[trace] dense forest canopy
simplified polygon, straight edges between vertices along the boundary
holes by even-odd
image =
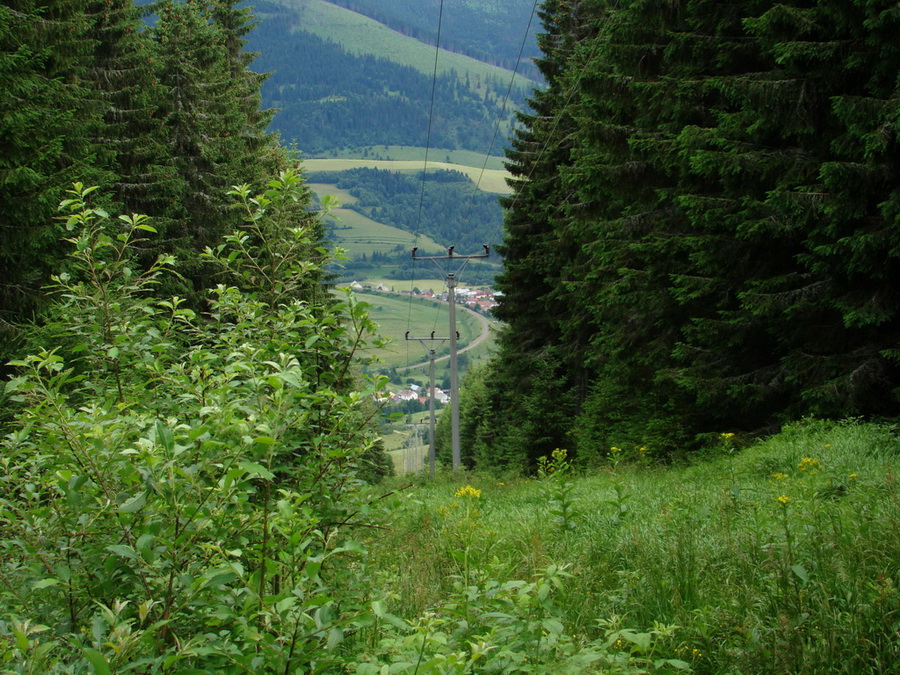
[[[900,7],[889,1],[615,3],[596,0],[544,2],[540,67],[550,87],[536,95],[508,154],[515,191],[506,203],[505,271],[497,284],[505,295],[496,313],[507,325],[481,397],[479,425],[469,425],[472,456],[485,464],[519,464],[558,447],[572,447],[587,461],[626,443],[666,448],[689,447],[702,435],[727,430],[761,431],[804,415],[896,416],[898,411],[900,302],[895,280],[900,269],[898,95]]]
[[[266,78],[249,70],[254,57],[244,50],[245,38],[253,24],[249,11],[224,0],[208,2],[161,0],[153,4],[156,20],[147,28],[132,0],[11,1],[0,3],[0,64],[5,80],[0,92],[0,139],[5,150],[0,160],[0,265],[5,271],[0,286],[0,320],[5,343],[16,338],[18,322],[35,319],[44,299],[41,288],[64,259],[60,225],[53,223],[57,205],[73,181],[109,186],[107,207],[152,215],[159,236],[143,244],[142,263],[149,266],[161,250],[177,254],[180,277],[166,278],[167,289],[196,301],[209,282],[196,254],[242,222],[226,193],[232,184],[257,183],[286,166],[285,153],[268,131],[272,113],[260,109],[260,83]]]

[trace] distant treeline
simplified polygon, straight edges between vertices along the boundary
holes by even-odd
[[[422,173],[405,174],[382,169],[356,168],[340,172],[309,173],[308,180],[315,183],[336,183],[338,187],[351,193],[359,201],[345,206],[374,220],[414,233],[418,232],[446,245],[455,245],[460,253],[479,252],[483,243],[497,244],[501,232],[503,213],[496,195],[479,191],[464,174],[456,171],[441,170],[426,173],[424,185]]]
[[[414,145],[448,149],[466,149],[485,152],[490,148],[498,120],[502,118],[505,130],[512,120],[511,109],[524,107],[526,91],[514,88],[505,112],[503,105],[509,81],[472,79],[453,72],[437,76],[436,81],[411,67],[373,56],[349,54],[338,44],[305,32],[293,30],[295,15],[269,3],[260,3],[257,11],[269,13],[249,37],[252,48],[261,52],[254,67],[272,74],[262,88],[264,105],[280,109],[271,127],[287,142],[294,142],[301,151],[312,154],[321,153],[342,147],[355,147],[380,144]],[[434,115],[429,126],[432,90],[434,94]],[[503,143],[505,133],[500,133],[495,143]]]

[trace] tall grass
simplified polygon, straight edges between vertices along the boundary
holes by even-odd
[[[560,623],[559,644],[572,644],[572,650],[531,649],[543,664],[534,672],[579,672],[571,659],[581,650],[601,653],[583,672],[626,672],[690,668],[700,673],[893,673],[900,662],[900,505],[897,488],[898,440],[889,426],[808,421],[743,450],[725,433],[720,447],[692,466],[658,467],[636,448],[631,463],[618,461],[587,476],[548,472],[543,479],[445,475],[411,489],[389,536],[373,546],[378,578],[394,615],[421,629],[421,617],[440,617],[458,610],[462,595],[476,604],[487,601],[491,584],[528,583],[547,577],[548,569],[563,571],[551,586],[552,610],[543,606],[542,622],[552,618]],[[495,610],[449,634],[449,645],[489,634]],[[481,492],[477,499],[455,496],[464,480]],[[643,647],[652,640],[653,659]]]

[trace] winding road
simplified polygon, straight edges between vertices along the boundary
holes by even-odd
[[[482,344],[490,335],[490,326],[491,322],[481,314],[461,305],[457,305],[458,309],[463,309],[476,317],[481,325],[481,332],[479,336],[473,340],[464,348],[457,351],[458,355],[466,352]],[[406,371],[415,368],[420,368],[429,364],[429,359],[421,362],[406,366],[396,368],[397,372]],[[450,354],[436,358],[435,363],[450,359]]]

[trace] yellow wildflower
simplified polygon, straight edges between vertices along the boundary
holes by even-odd
[[[459,489],[455,492],[454,496],[458,498],[464,497],[469,498],[479,498],[481,494],[481,490],[474,488],[470,485],[466,485],[465,487]]]
[[[558,448],[553,450],[551,454],[554,460],[564,460],[567,456],[567,450]]]
[[[819,460],[808,457],[802,458],[797,467],[802,471],[806,471],[808,470],[814,472],[820,470],[822,466]]]
[[[729,439],[734,437],[736,435],[732,432],[725,432],[727,433],[722,433],[721,432],[720,437],[724,439]]]
[[[784,473],[778,472],[772,474],[772,478],[776,480],[784,480],[790,477],[789,476],[789,475]]]
[[[777,498],[777,501],[783,506],[785,506],[791,501],[789,497],[785,495],[782,495]]]

